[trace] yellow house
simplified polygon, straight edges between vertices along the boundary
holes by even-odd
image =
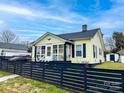
[[[35,61],[71,61],[73,63],[87,63],[91,64],[95,63],[104,62],[104,51],[105,49],[103,40],[103,36],[100,29],[99,28],[90,30],[87,30],[87,25],[83,25],[82,27],[82,31],[78,32],[68,33],[56,35],[52,33],[48,32],[43,35],[35,41],[33,42],[32,49],[32,60]]]

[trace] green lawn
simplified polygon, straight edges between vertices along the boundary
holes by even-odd
[[[122,70],[124,70],[124,63],[112,62],[105,62],[101,64],[100,64],[95,67],[96,68],[109,69]]]
[[[0,77],[7,76],[7,75],[11,75],[11,73],[0,71]]]
[[[37,81],[21,77],[18,77],[14,79],[11,79],[7,81],[0,83],[0,93],[70,93],[65,90],[58,88],[55,86],[50,84]]]

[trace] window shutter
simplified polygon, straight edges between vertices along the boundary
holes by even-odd
[[[35,46],[35,62],[36,60],[36,56],[37,50],[37,46]]]
[[[83,44],[83,58],[86,58],[86,44]]]
[[[95,45],[93,45],[93,58],[95,58]]]
[[[96,47],[96,59],[97,57],[97,45]]]
[[[72,45],[72,58],[74,58],[74,54],[75,56],[74,52],[75,53],[74,45]]]

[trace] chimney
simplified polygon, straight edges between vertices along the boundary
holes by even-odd
[[[83,25],[82,26],[82,32],[86,32],[87,30],[87,25],[85,24]]]

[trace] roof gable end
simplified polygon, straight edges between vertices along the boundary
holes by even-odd
[[[40,37],[35,41],[34,40],[33,45],[37,44],[40,40],[44,39],[46,36],[50,35],[64,42],[66,41],[66,40],[60,37],[59,37],[56,35],[52,33],[48,32],[45,33],[45,34]]]

